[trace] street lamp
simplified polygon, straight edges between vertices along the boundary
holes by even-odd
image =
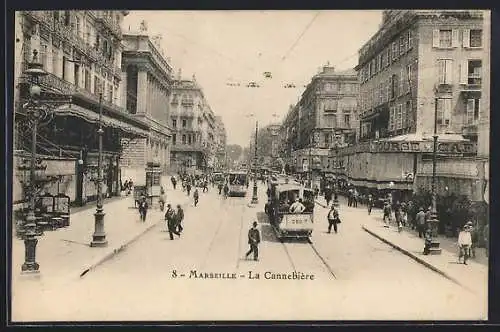
[[[36,238],[36,219],[35,214],[36,192],[37,191],[35,182],[36,158],[37,133],[39,121],[43,120],[47,116],[47,112],[40,106],[38,99],[41,93],[39,82],[40,77],[47,75],[48,73],[44,71],[42,64],[38,62],[38,51],[34,49],[32,62],[28,64],[28,69],[24,72],[29,78],[30,85],[29,94],[29,101],[22,106],[26,111],[29,120],[31,124],[32,132],[30,167],[29,180],[31,194],[30,192],[29,208],[24,226],[26,231],[24,239],[25,251],[25,260],[21,268],[23,274],[39,274],[39,265],[36,261],[36,248],[38,241]]]
[[[429,221],[431,232],[432,237],[430,249],[435,253],[441,253],[439,248],[440,244],[436,239],[439,220],[438,221],[437,210],[436,183],[437,150],[438,139],[437,130],[437,124],[438,102],[438,98],[435,99],[434,120],[433,147],[432,164],[432,173],[431,190],[432,198],[431,215]]]
[[[254,152],[255,150],[254,157],[254,168],[255,172],[254,176],[253,193],[252,197],[251,204],[257,204],[258,202],[257,189],[257,146],[258,126],[258,120],[256,121],[255,134],[255,147]]]
[[[94,215],[95,219],[95,228],[94,232],[92,236],[93,238],[90,244],[91,247],[106,247],[108,243],[106,238],[106,234],[104,230],[104,219],[105,213],[103,212],[102,191],[103,172],[102,165],[103,136],[104,131],[102,127],[102,92],[100,88],[99,97],[99,127],[97,131],[99,140],[98,145],[98,175],[96,180],[97,184],[97,202],[96,211]]]

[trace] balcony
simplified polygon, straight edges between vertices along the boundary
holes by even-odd
[[[198,143],[192,144],[191,144],[176,142],[176,144],[172,144],[171,149],[171,151],[180,152],[180,151],[187,152],[204,152],[205,148]]]
[[[107,29],[119,39],[122,39],[122,32],[120,26],[114,22],[110,16],[108,16],[103,13],[98,11],[97,15],[96,16],[96,21],[97,23],[103,25],[101,26]]]
[[[473,74],[469,74],[468,78],[467,79],[467,84],[460,84],[460,91],[463,92],[481,92],[481,86],[482,82],[481,79],[481,75]]]
[[[478,121],[476,120],[477,121],[472,121],[468,123],[464,124],[464,125],[462,128],[462,135],[465,136],[477,136],[478,134]]]

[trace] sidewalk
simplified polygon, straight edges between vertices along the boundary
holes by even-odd
[[[36,260],[40,265],[40,281],[44,285],[78,279],[83,272],[88,272],[126,248],[130,244],[163,220],[163,214],[157,206],[149,209],[146,223],[140,222],[138,210],[134,208],[134,201],[132,195],[121,199],[105,202],[103,207],[105,215],[104,219],[106,236],[109,246],[102,248],[89,246],[94,230],[94,217],[95,209],[85,209],[71,214],[70,226],[66,228],[61,228],[55,231],[45,231],[43,236],[38,237],[38,243],[36,253]],[[16,289],[16,285],[19,281],[32,278],[25,278],[21,274],[21,266],[24,261],[24,242],[14,237],[12,245],[12,270],[13,294]],[[189,198],[180,190],[174,190],[167,188],[167,201],[174,204],[184,204]]]
[[[339,201],[341,205],[341,212],[356,214],[355,220],[359,220],[364,230],[382,241],[390,245],[418,262],[473,292],[482,296],[487,296],[488,279],[488,262],[482,249],[477,250],[477,254],[476,259],[469,259],[468,265],[458,264],[456,240],[443,237],[438,237],[441,244],[442,251],[441,255],[423,255],[423,251],[424,241],[413,231],[406,229],[400,233],[395,226],[385,227],[382,219],[381,210],[377,209],[372,210],[372,214],[368,215],[366,211],[366,206],[360,205],[356,208],[348,207],[344,199],[339,196]],[[317,203],[324,207],[326,203],[323,198],[319,198]]]

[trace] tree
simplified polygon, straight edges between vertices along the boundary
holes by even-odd
[[[242,154],[243,150],[243,149],[240,145],[236,144],[230,144],[226,146],[226,149],[228,161],[230,165],[234,162],[239,160]]]

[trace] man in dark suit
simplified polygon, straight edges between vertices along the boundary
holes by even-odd
[[[245,258],[249,258],[247,257],[253,252],[255,261],[258,261],[258,246],[260,242],[260,233],[258,229],[257,228],[257,222],[255,221],[254,220],[253,225],[248,232],[248,242],[250,246],[250,250],[246,253]]]
[[[180,233],[183,231],[182,222],[184,218],[184,212],[181,206],[181,205],[178,204],[177,207],[177,211],[176,215],[177,221],[177,232]]]
[[[177,234],[180,238],[180,233],[176,231],[177,225],[177,219],[175,211],[171,206],[169,203],[167,206],[167,210],[165,214],[165,219],[167,223],[167,229],[169,233],[170,239],[170,240],[174,240],[173,234]]]
[[[144,195],[141,197],[141,201],[139,203],[139,208],[140,218],[142,222],[145,222],[148,208],[148,203],[146,198]]]

